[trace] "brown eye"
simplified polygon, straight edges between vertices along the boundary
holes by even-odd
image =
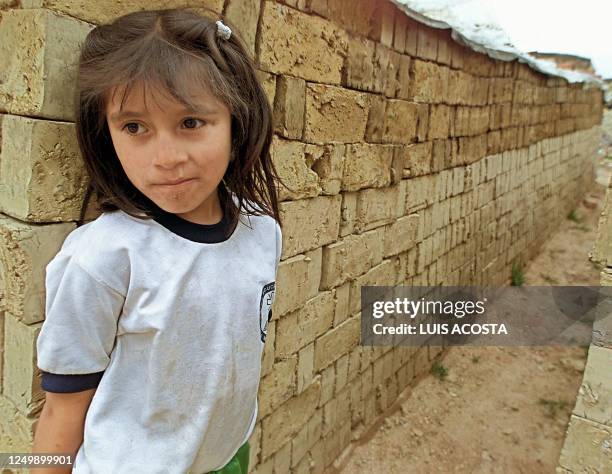
[[[200,120],[195,118],[188,118],[183,121],[183,123],[186,127],[187,128],[197,128],[197,122],[204,123]]]
[[[131,134],[136,134],[138,131],[140,125],[137,123],[127,123],[123,128],[129,130],[127,131]]]

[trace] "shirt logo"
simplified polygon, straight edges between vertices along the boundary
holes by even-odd
[[[264,343],[267,335],[268,324],[272,316],[272,304],[274,300],[275,290],[275,282],[270,282],[263,287],[260,302],[259,314],[260,330],[261,341]]]

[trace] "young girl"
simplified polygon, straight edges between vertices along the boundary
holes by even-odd
[[[47,471],[102,474],[231,472],[246,474],[250,437],[256,421],[261,358],[274,296],[282,239],[275,182],[278,178],[269,154],[272,131],[271,109],[243,43],[228,26],[184,9],[135,12],[92,30],[82,46],[78,77],[77,136],[84,160],[103,214],[69,234],[57,256],[46,266],[46,317],[36,344],[46,402],[37,427],[33,452],[76,453],[72,470]]]

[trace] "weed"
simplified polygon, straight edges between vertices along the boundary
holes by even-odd
[[[471,361],[475,364],[479,362],[480,360],[480,356],[472,356]]]
[[[572,221],[578,223],[581,221],[578,217],[575,210],[573,210],[568,214],[567,218]]]
[[[522,265],[518,264],[515,261],[512,266],[511,275],[511,285],[514,286],[522,286],[524,282],[524,276],[523,269]]]
[[[443,380],[448,374],[448,369],[442,364],[437,361],[432,365],[432,366],[430,370],[431,374],[435,375],[438,379]]]
[[[558,410],[562,411],[565,410],[568,405],[568,402],[564,400],[555,400],[540,398],[539,401],[540,404],[545,406],[547,411],[547,416],[552,419],[556,418]]]

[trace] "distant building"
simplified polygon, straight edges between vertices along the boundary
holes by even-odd
[[[608,109],[612,108],[612,78],[607,78],[609,79],[604,79],[605,88],[604,97],[604,101]]]
[[[528,53],[538,59],[549,60],[555,62],[558,67],[565,69],[584,72],[589,74],[596,75],[595,70],[589,58],[568,54],[534,52],[536,51]]]

